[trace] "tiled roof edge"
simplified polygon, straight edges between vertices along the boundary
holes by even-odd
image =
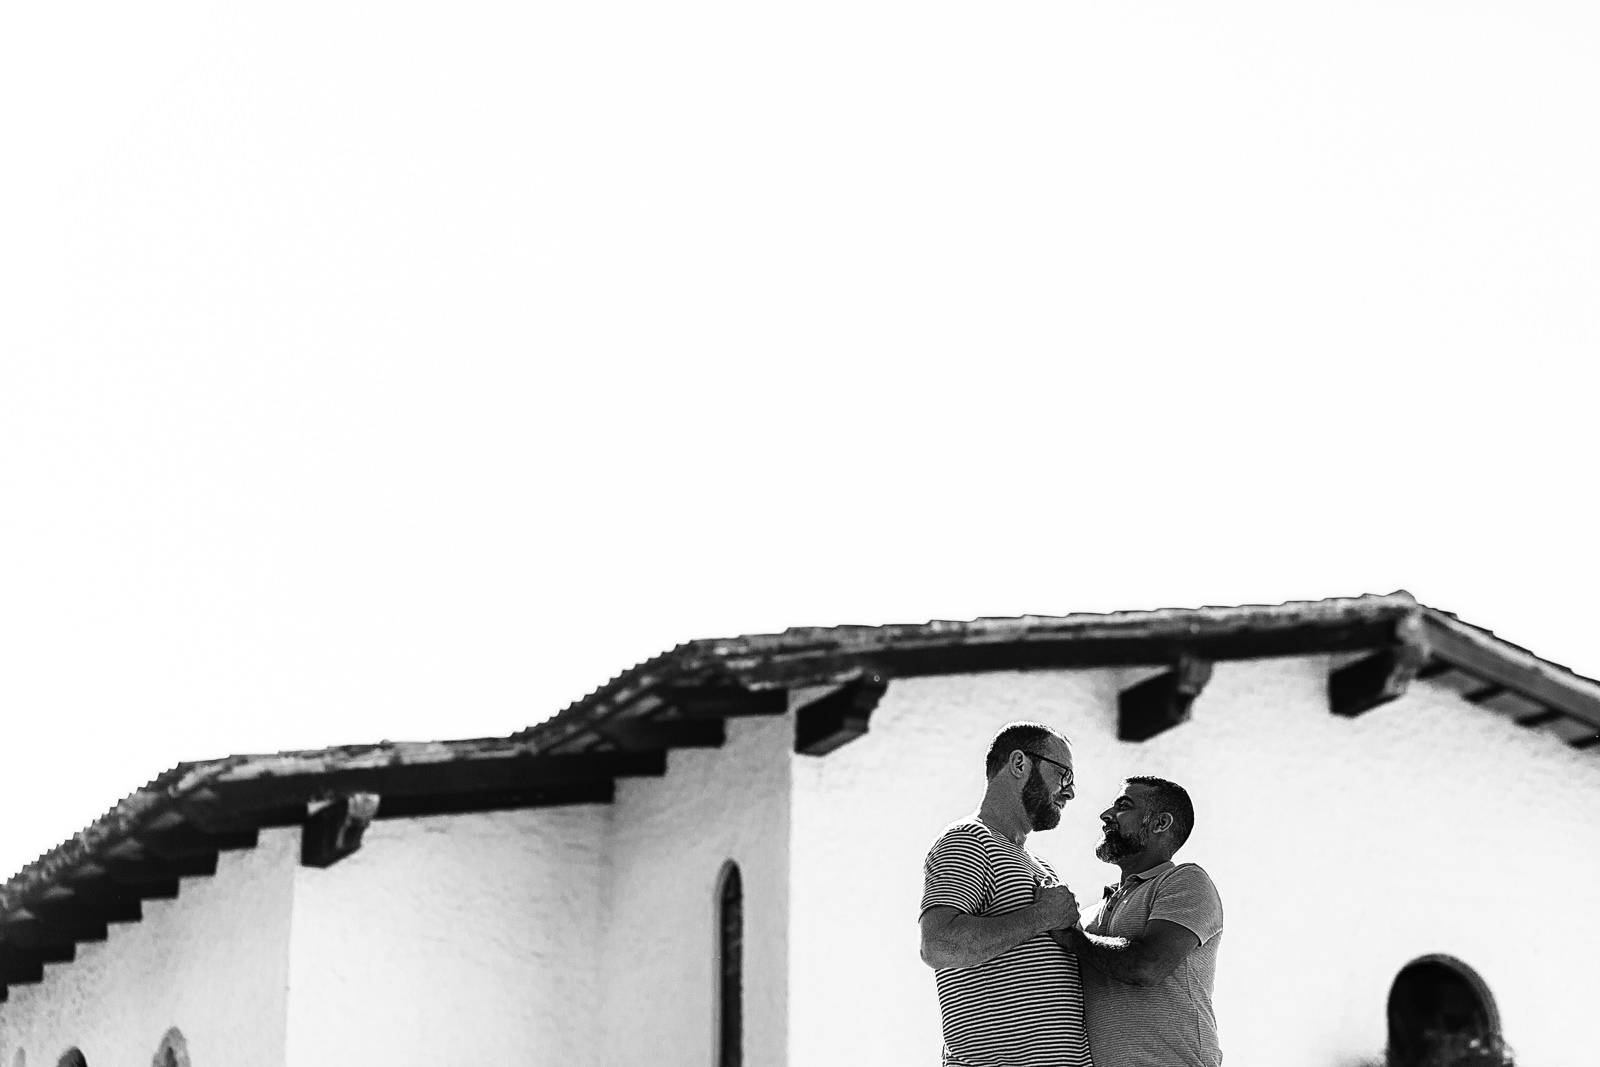
[[[13,875],[0,889],[0,915],[11,913],[36,891],[53,883],[60,874],[103,853],[107,848],[123,840],[170,807],[173,801],[197,789],[228,766],[250,757],[230,757],[226,759],[196,763],[182,763],[164,772],[120,801],[96,821],[60,845],[48,851]]]
[[[8,914],[66,871],[98,855],[134,833],[181,798],[211,785],[280,774],[315,774],[356,767],[535,754],[547,750],[584,731],[601,718],[658,685],[737,680],[739,664],[776,657],[870,656],[874,650],[941,643],[986,643],[1115,635],[1156,640],[1197,632],[1344,622],[1428,614],[1470,631],[1509,660],[1558,676],[1564,683],[1600,697],[1600,684],[1443,612],[1423,606],[1403,590],[1392,594],[1228,607],[1172,608],[1114,613],[979,619],[968,622],[933,621],[920,624],[793,628],[782,633],[686,642],[623,672],[547,720],[502,738],[344,746],[179,764],[128,796],[83,831],[28,865],[0,887],[0,914]]]
[[[1237,627],[1328,623],[1417,612],[1422,606],[1402,589],[1390,594],[1289,602],[1276,605],[1213,606],[1051,616],[983,618],[965,622],[937,620],[927,623],[793,628],[778,633],[689,641],[623,672],[549,718],[511,736],[537,743],[556,744],[581,732],[595,720],[655,686],[733,674],[764,658],[839,654],[868,656],[884,648],[1071,638],[1120,632],[1157,639],[1205,627]],[[818,677],[819,685],[833,679]]]

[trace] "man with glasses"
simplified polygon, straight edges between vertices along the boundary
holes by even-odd
[[[1091,1067],[1077,959],[1054,940],[1049,931],[1077,925],[1078,902],[1050,867],[1024,847],[1028,832],[1056,827],[1064,804],[1074,796],[1072,754],[1067,738],[1040,723],[1018,722],[1004,726],[991,743],[985,763],[987,786],[978,812],[945,828],[927,855],[920,921],[922,959],[934,969],[943,1025],[945,1067]]]

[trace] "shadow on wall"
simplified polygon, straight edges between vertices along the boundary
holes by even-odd
[[[1471,967],[1456,958],[1443,954],[1420,957],[1402,968],[1390,989],[1387,1006],[1388,1045],[1385,1060],[1370,1063],[1365,1067],[1514,1067],[1514,1060],[1501,1035],[1499,1013],[1488,987]]]

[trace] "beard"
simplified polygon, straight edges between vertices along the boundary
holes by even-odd
[[[1053,829],[1059,824],[1061,816],[1060,808],[1052,801],[1052,794],[1036,764],[1022,792],[1022,803],[1033,831],[1041,831]]]
[[[1149,844],[1149,837],[1144,831],[1144,825],[1141,824],[1140,831],[1132,834],[1122,832],[1115,828],[1107,828],[1104,832],[1104,837],[1095,850],[1095,856],[1105,862],[1114,863],[1122,859],[1142,852]]]

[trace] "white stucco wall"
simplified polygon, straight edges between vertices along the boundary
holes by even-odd
[[[585,806],[376,821],[367,829],[361,850],[326,869],[297,867],[289,960],[288,1067],[346,1067],[352,1063],[405,1067],[490,1063],[570,1067],[599,1067],[595,1042],[600,984],[595,950],[601,939],[604,851],[612,813],[606,806]]]
[[[1600,951],[1600,916],[1585,903],[1600,880],[1600,855],[1591,847],[1600,817],[1600,761],[1425,684],[1354,721],[1326,711],[1326,656],[1218,665],[1189,723],[1141,745],[1115,741],[1116,692],[1148,672],[1041,672],[906,680],[892,683],[867,736],[820,760],[796,757],[792,811],[790,1067],[827,1067],[844,1061],[906,1066],[937,1062],[938,1020],[931,973],[917,960],[916,919],[924,851],[941,826],[973,809],[982,793],[982,753],[996,728],[1014,718],[1036,718],[1061,727],[1075,742],[1079,795],[1058,829],[1031,839],[1089,907],[1117,871],[1093,858],[1099,815],[1126,774],[1153,773],[1182,782],[1195,798],[1198,827],[1181,855],[1208,868],[1220,888],[1227,916],[1216,998],[1226,1059],[1237,1066],[1342,1067],[1382,1051],[1387,990],[1398,968],[1417,956],[1441,951],[1464,959],[1488,982],[1522,1067],[1581,1067],[1594,1057],[1586,1004],[1594,984],[1583,977]]]
[[[46,965],[43,982],[11,987],[9,1001],[0,1007],[0,1063],[13,1064],[20,1049],[30,1065],[53,1065],[68,1047],[79,1047],[92,1067],[148,1067],[168,1027],[177,1026],[185,1036],[195,1067],[279,1067],[283,1064],[291,891],[299,845],[298,830],[265,830],[256,849],[221,853],[215,877],[183,879],[177,899],[144,901],[142,922],[110,926],[107,942],[78,945],[75,962]]]
[[[790,717],[731,719],[723,748],[670,752],[666,777],[619,781],[610,851],[608,913],[601,950],[605,959],[601,1064],[647,1067],[712,1067],[715,1053],[716,890],[721,867],[730,859],[739,864],[744,888],[744,1063],[757,1067],[783,1067],[787,1055],[789,812],[793,727]]]
[[[614,805],[374,822],[359,851],[325,870],[297,869],[289,967],[288,1067],[336,1067],[359,1062],[401,1067],[508,1062],[536,1067],[608,1067],[618,1065],[709,1067],[714,1053],[717,878],[728,859],[739,863],[745,892],[744,975],[745,1063],[781,1067],[785,1052],[790,720],[731,720],[723,749],[672,751],[664,777],[620,780]]]
[[[716,1047],[717,883],[727,861],[739,864],[744,892],[744,1063],[781,1067],[786,1056],[789,804],[792,717],[732,720],[722,749],[673,751],[664,777],[619,780],[615,804],[375,821],[358,851],[326,869],[299,867],[299,829],[263,831],[260,849],[221,855],[217,877],[186,880],[177,902],[147,902],[142,923],[113,926],[108,944],[80,946],[77,963],[50,966],[41,985],[16,987],[0,1012],[0,1063],[24,1049],[29,1063],[52,1064],[63,1050],[77,1044],[91,1063],[146,1067],[169,1025],[183,1029],[196,1067],[342,1067],[354,1063],[409,1067],[481,1062],[566,1067],[638,1064],[709,1067]]]

